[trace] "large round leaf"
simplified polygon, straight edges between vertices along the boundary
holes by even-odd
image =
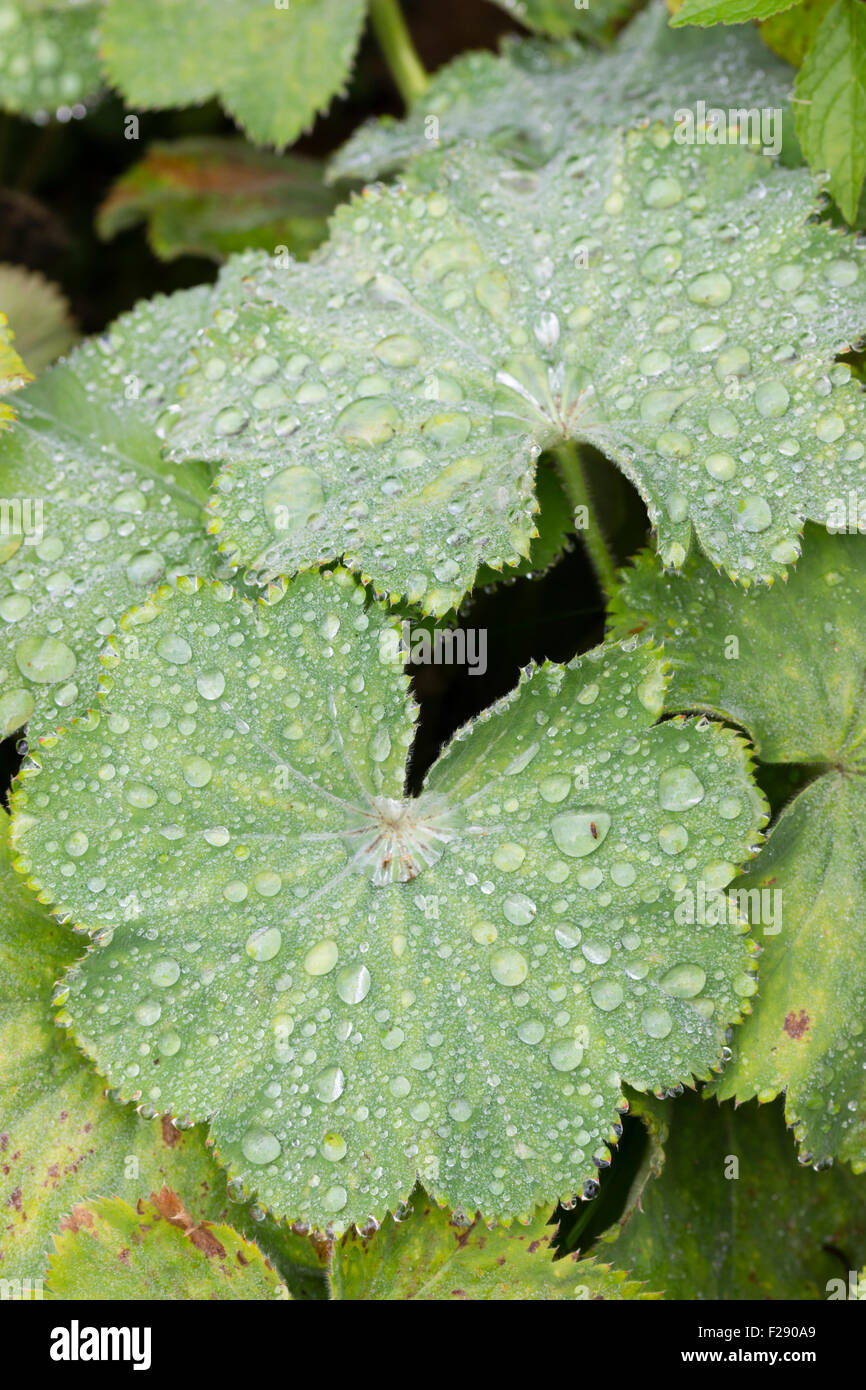
[[[219,460],[212,524],[229,556],[260,579],[342,556],[381,590],[443,613],[471,586],[479,563],[513,564],[526,552],[533,529],[533,467],[539,452],[569,438],[591,443],[620,465],[645,498],[665,562],[681,566],[695,533],[711,559],[745,584],[780,575],[796,557],[804,517],[824,518],[830,499],[866,479],[866,408],[861,387],[834,358],[866,328],[866,274],[861,248],[809,219],[815,190],[807,171],[786,171],[741,146],[679,145],[666,130],[597,134],[583,154],[561,153],[532,173],[472,150],[416,162],[406,186],[373,190],[336,213],[331,241],[309,264],[285,268],[261,256],[238,260],[225,271],[216,323],[187,382],[179,423],[168,439],[172,457]]]
[[[256,608],[219,583],[164,586],[123,625],[137,639],[135,660],[118,645],[99,709],[44,745],[16,793],[16,864],[58,909],[93,932],[93,950],[70,977],[66,1017],[84,1047],[122,1093],[178,1116],[211,1117],[219,1155],[274,1210],[337,1228],[395,1208],[420,1179],[452,1206],[509,1218],[579,1189],[606,1158],[625,1079],[644,1089],[681,1083],[720,1064],[725,1032],[753,994],[752,949],[737,918],[698,930],[677,923],[676,894],[699,880],[721,889],[751,850],[763,812],[739,738],[706,720],[652,724],[661,706],[663,667],[650,646],[602,648],[564,667],[544,667],[451,743],[416,800],[402,797],[414,717],[397,651],[399,631],[346,572],[303,576]]]

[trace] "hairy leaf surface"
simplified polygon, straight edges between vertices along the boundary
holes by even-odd
[[[412,1197],[411,1210],[396,1221],[390,1214],[375,1233],[368,1235],[351,1230],[336,1247],[330,1276],[334,1299],[387,1301],[400,1300],[465,1300],[650,1299],[658,1297],[607,1264],[568,1255],[555,1261],[552,1246],[557,1227],[548,1223],[548,1211],[538,1212],[527,1225],[488,1228],[480,1216],[459,1219],[429,1200],[421,1188]]]
[[[468,140],[486,140],[522,161],[539,162],[594,132],[601,125],[631,125],[647,119],[671,123],[679,109],[694,108],[699,99],[708,107],[784,107],[790,99],[793,72],[769,53],[753,29],[717,30],[709,35],[698,29],[671,30],[664,3],[651,3],[623,32],[609,51],[599,53],[582,49],[575,42],[505,41],[500,56],[482,52],[463,53],[434,75],[426,92],[404,120],[385,117],[361,126],[330,162],[330,177],[377,178],[402,167],[411,156],[430,149],[431,141],[446,147]]]
[[[219,461],[212,524],[229,559],[260,581],[340,556],[378,589],[443,614],[471,587],[479,563],[513,566],[526,552],[534,531],[533,470],[538,453],[567,437],[593,444],[621,467],[645,499],[665,563],[681,566],[695,533],[708,556],[745,584],[777,576],[795,559],[804,516],[822,517],[829,499],[866,478],[866,408],[861,388],[833,358],[866,328],[866,266],[863,249],[809,219],[816,191],[806,170],[788,171],[739,146],[684,146],[659,129],[600,133],[589,151],[559,154],[536,172],[469,150],[416,162],[405,187],[377,188],[337,212],[330,241],[307,265],[284,268],[262,258],[238,259],[225,271],[216,321],[187,380],[179,422],[168,438],[171,457]],[[773,335],[779,322],[787,333],[782,351]]]
[[[207,568],[211,551],[202,523],[208,473],[200,467],[165,466],[160,454],[159,422],[190,342],[209,314],[210,290],[204,287],[146,303],[119,320],[105,338],[91,340],[16,398],[17,427],[0,437],[0,470],[4,526],[0,538],[0,622],[5,633],[0,658],[0,735],[8,735],[34,716],[43,728],[96,691],[99,649],[124,610],[165,576],[187,566]]]
[[[662,1175],[645,1189],[640,1210],[635,1209],[619,1235],[594,1247],[597,1258],[610,1259],[632,1278],[645,1280],[669,1297],[689,1300],[826,1299],[829,1281],[841,1273],[839,1250],[858,1267],[866,1249],[865,1181],[842,1169],[816,1173],[798,1164],[778,1106],[733,1108],[689,1094],[667,1104],[670,1132]]]
[[[276,7],[272,0],[222,0],[216,5],[207,0],[107,0],[102,27],[102,51],[108,75],[132,106],[163,107],[190,105],[216,95],[253,142],[285,148],[310,126],[318,113],[324,111],[349,78],[367,9],[366,0],[294,0],[286,7]]]
[[[763,944],[756,1009],[734,1035],[735,1056],[718,1087],[721,1097],[769,1099],[785,1089],[788,1123],[794,1125],[804,1152],[818,1161],[837,1154],[866,1169],[866,1087],[862,1017],[866,945],[866,769],[864,738],[862,613],[866,602],[866,543],[859,535],[834,535],[810,526],[802,559],[784,586],[744,595],[703,561],[689,563],[681,580],[662,576],[649,555],[623,574],[623,589],[613,605],[613,632],[650,631],[665,644],[674,668],[665,703],[669,710],[704,709],[733,720],[751,733],[762,761],[818,765],[818,775],[783,811],[763,851],[736,888],[752,892],[753,919]]]
[[[229,1226],[207,1222],[195,1223],[175,1194],[167,1188],[134,1206],[117,1197],[76,1206],[55,1237],[47,1271],[47,1287],[51,1298],[75,1300],[163,1301],[168,1300],[262,1300],[290,1297],[279,1276],[257,1247]]]
[[[574,1191],[606,1156],[624,1078],[645,1089],[705,1074],[718,1063],[726,1024],[749,1005],[752,948],[738,923],[696,933],[673,922],[673,890],[701,877],[722,887],[750,853],[763,812],[739,739],[704,720],[651,726],[661,705],[662,667],[650,647],[600,649],[564,667],[544,667],[457,737],[431,772],[420,798],[402,798],[414,713],[396,651],[399,630],[344,572],[303,576],[255,608],[222,585],[164,587],[124,622],[138,640],[134,661],[117,651],[99,710],[45,744],[17,794],[16,861],[60,911],[91,930],[95,948],[69,980],[68,1014],[80,1042],[123,1094],[189,1119],[210,1117],[220,1158],[268,1208],[337,1229],[396,1208],[419,1179],[450,1206],[509,1218]]]

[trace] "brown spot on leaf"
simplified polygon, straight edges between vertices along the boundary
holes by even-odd
[[[209,1227],[209,1223],[203,1223],[199,1226],[194,1227],[187,1233],[193,1245],[209,1258],[216,1256],[224,1258],[226,1254],[225,1249],[212,1233]]]
[[[68,1216],[62,1219],[60,1223],[60,1230],[75,1233],[82,1229],[91,1229],[95,1223],[92,1213],[83,1205],[76,1205]]]
[[[180,1131],[177,1130],[168,1114],[163,1114],[160,1119],[162,1139],[163,1143],[168,1147],[174,1147],[180,1140]]]
[[[788,1013],[784,1021],[784,1031],[793,1039],[797,1040],[803,1037],[810,1026],[811,1021],[805,1010],[801,1009],[799,1015],[792,1011]]]

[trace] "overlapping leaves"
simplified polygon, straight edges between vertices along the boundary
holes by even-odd
[[[650,726],[660,707],[663,669],[650,647],[601,649],[564,667],[545,667],[458,737],[433,770],[419,799],[401,799],[413,716],[396,650],[398,632],[346,573],[303,576],[256,610],[220,584],[162,589],[123,625],[137,639],[136,660],[117,654],[99,711],[45,744],[17,794],[16,861],[60,912],[92,930],[95,949],[69,978],[68,1016],[80,1042],[122,1093],[177,1116],[210,1117],[220,1159],[275,1212],[339,1227],[393,1210],[420,1180],[453,1207],[509,1217],[573,1192],[605,1158],[624,1078],[643,1088],[676,1083],[718,1065],[725,1029],[753,993],[752,949],[736,919],[700,933],[674,922],[674,893],[700,878],[722,888],[749,852],[762,811],[739,740],[706,720]]]
[[[750,905],[762,946],[759,999],[754,1012],[734,1034],[734,1056],[717,1091],[723,1097],[770,1099],[784,1089],[788,1122],[795,1126],[804,1153],[818,1162],[836,1155],[866,1169],[866,1081],[862,1006],[866,936],[866,855],[862,841],[866,809],[864,745],[862,610],[866,595],[866,541],[858,534],[835,535],[811,526],[800,563],[785,585],[743,595],[704,561],[689,563],[682,580],[662,576],[649,555],[624,575],[623,589],[614,604],[614,633],[649,631],[664,641],[674,669],[665,704],[670,710],[704,709],[731,719],[751,733],[762,761],[808,765],[813,778],[784,809],[762,853],[737,887],[752,893]],[[839,496],[835,525],[857,531],[856,498]]]
[[[842,1169],[814,1173],[798,1164],[778,1106],[747,1105],[738,1110],[690,1094],[661,1106],[670,1128],[662,1174],[644,1190],[640,1207],[631,1211],[620,1232],[603,1239],[594,1250],[597,1260],[613,1260],[618,1268],[664,1292],[665,1297],[688,1300],[825,1300],[837,1282],[862,1264],[866,1242],[865,1181]]]
[[[830,498],[866,474],[866,406],[848,368],[833,361],[866,327],[866,263],[861,249],[810,219],[815,191],[806,171],[786,171],[743,147],[685,146],[656,129],[599,133],[585,154],[560,153],[534,172],[470,149],[416,163],[405,186],[374,190],[336,213],[331,240],[308,266],[285,268],[255,257],[235,263],[225,275],[214,327],[188,380],[179,422],[169,437],[171,457],[219,461],[212,525],[229,557],[260,580],[340,556],[381,590],[442,614],[470,588],[479,563],[516,564],[533,534],[533,467],[538,453],[569,437],[594,444],[625,471],[646,501],[666,564],[681,566],[695,535],[711,559],[745,584],[779,575],[797,557],[803,518],[823,516]]]
[[[335,1248],[330,1279],[334,1298],[344,1300],[465,1300],[650,1299],[659,1297],[608,1264],[569,1256],[554,1260],[553,1243],[558,1228],[548,1222],[546,1213],[538,1212],[528,1224],[488,1228],[480,1217],[457,1219],[448,1211],[439,1208],[419,1189],[413,1196],[410,1208],[398,1221],[389,1215],[373,1235],[350,1231]]]
[[[461,55],[435,74],[422,97],[404,119],[382,118],[360,127],[331,162],[329,175],[369,179],[393,172],[432,144],[451,146],[466,140],[484,140],[524,161],[539,162],[604,125],[631,125],[647,119],[672,123],[676,112],[704,103],[704,107],[783,107],[789,102],[793,73],[787,64],[776,61],[752,28],[706,32],[697,29],[671,30],[663,0],[650,4],[623,32],[609,51],[598,54],[571,42],[505,41],[500,57],[480,51]]]

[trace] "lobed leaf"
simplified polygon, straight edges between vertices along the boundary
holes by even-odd
[[[68,301],[58,286],[37,272],[29,271],[22,266],[0,263],[0,304],[14,331],[16,348],[23,358],[29,371],[37,375],[73,346],[79,337],[72,319]]]
[[[695,535],[711,559],[745,584],[780,576],[796,557],[804,517],[821,517],[829,500],[866,474],[864,392],[835,359],[866,327],[866,274],[861,247],[811,220],[815,189],[806,170],[786,170],[739,146],[683,145],[656,129],[600,133],[585,154],[560,153],[535,172],[469,149],[415,163],[404,187],[376,188],[336,213],[330,242],[308,265],[285,268],[255,256],[237,261],[225,272],[214,326],[200,347],[168,445],[170,457],[221,463],[210,508],[223,552],[257,582],[340,557],[381,591],[440,615],[461,600],[482,561],[497,568],[518,564],[534,533],[533,472],[538,453],[569,438],[593,444],[620,466],[645,499],[665,564],[680,567]],[[779,321],[787,337],[781,349],[767,327]]]
[[[307,255],[325,238],[327,219],[338,199],[322,185],[322,165],[310,158],[278,156],[255,149],[242,140],[219,137],[196,137],[152,144],[143,159],[124,173],[115,183],[97,213],[97,231],[105,240],[141,221],[146,221],[151,248],[164,260],[191,253],[221,261],[233,253],[252,247],[275,251],[280,245],[300,257]]]
[[[191,105],[216,95],[253,142],[284,148],[293,142],[331,102],[349,78],[366,15],[367,0],[293,0],[287,5],[275,5],[273,0],[223,0],[216,6],[208,0],[106,0],[102,28],[102,54],[108,76],[131,105],[147,108]]]
[[[866,815],[862,675],[864,660],[861,614],[866,596],[866,543],[858,535],[835,535],[810,527],[803,557],[785,586],[744,595],[702,561],[691,561],[682,580],[662,576],[648,555],[623,575],[623,588],[612,605],[613,633],[650,632],[665,643],[673,664],[665,705],[669,710],[704,709],[736,722],[750,733],[763,762],[812,764],[815,777],[784,809],[763,851],[736,888],[753,894],[755,924],[764,921],[758,1006],[734,1035],[734,1057],[717,1089],[721,1098],[768,1100],[785,1090],[787,1122],[794,1126],[804,1154],[821,1162],[834,1155],[850,1160],[858,1172],[866,1167],[866,1083],[864,1079],[861,1000],[866,984],[866,860],[862,829]]]
[[[825,1299],[832,1280],[841,1274],[840,1249],[856,1270],[866,1248],[864,1181],[843,1170],[816,1173],[797,1164],[779,1107],[717,1105],[694,1094],[667,1103],[670,1134],[665,1165],[660,1177],[646,1188],[640,1209],[634,1211],[619,1234],[596,1245],[596,1257],[612,1258],[620,1269],[664,1291],[665,1297],[690,1300]]]
[[[53,1299],[138,1301],[193,1300],[260,1300],[290,1297],[278,1274],[255,1246],[228,1226],[208,1222],[194,1223],[175,1193],[166,1188],[133,1207],[120,1198],[106,1198],[90,1204],[76,1206],[55,1237],[47,1272],[48,1293]]]
[[[351,1230],[336,1247],[330,1276],[333,1298],[343,1300],[482,1300],[491,1301],[581,1299],[653,1299],[658,1297],[610,1266],[568,1255],[556,1260],[552,1244],[558,1229],[549,1223],[547,1211],[537,1212],[526,1225],[488,1228],[481,1217],[459,1219],[429,1200],[421,1188],[413,1194],[410,1208],[397,1219],[388,1214],[380,1228],[370,1235]]]
[[[210,552],[201,522],[208,475],[201,467],[167,467],[160,455],[159,421],[191,340],[210,312],[210,288],[204,287],[147,302],[119,320],[105,338],[91,340],[16,398],[17,427],[0,437],[3,525],[0,535],[0,620],[8,633],[0,659],[0,736],[7,736],[33,717],[45,726],[96,690],[99,650],[124,610],[163,577],[185,567],[208,568]]]
[[[420,798],[402,798],[414,715],[397,651],[399,629],[346,573],[302,576],[255,608],[220,583],[162,588],[124,621],[123,632],[137,636],[137,659],[113,655],[99,709],[44,744],[16,794],[16,864],[60,912],[91,930],[94,948],[69,977],[68,1018],[80,1043],[123,1094],[175,1116],[210,1119],[220,1159],[266,1207],[335,1231],[395,1209],[419,1181],[454,1208],[511,1218],[575,1190],[606,1160],[624,1079],[645,1090],[706,1074],[719,1063],[726,1025],[749,1006],[753,950],[738,921],[695,933],[673,919],[674,892],[700,876],[722,888],[752,848],[763,810],[739,739],[704,720],[651,726],[661,707],[663,667],[649,647],[600,649],[563,667],[544,667],[458,736],[430,773]]]
[[[671,123],[677,111],[704,101],[706,108],[786,107],[790,99],[793,73],[768,52],[753,29],[717,30],[711,35],[696,29],[671,30],[663,0],[655,0],[624,30],[610,50],[601,53],[584,50],[574,42],[506,41],[499,56],[484,52],[463,53],[434,75],[422,98],[402,121],[387,116],[361,126],[331,160],[328,176],[371,179],[399,170],[413,155],[430,150],[431,142],[446,148],[467,140],[488,142],[524,162],[542,162],[562,148],[575,149],[580,139],[594,139],[599,126],[633,125],[643,120]]]

